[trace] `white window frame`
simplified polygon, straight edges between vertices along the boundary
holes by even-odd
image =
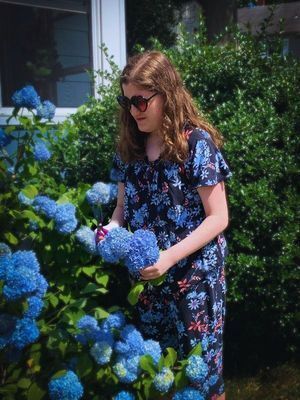
[[[91,0],[91,20],[92,30],[91,34],[92,42],[92,61],[94,70],[111,70],[100,47],[103,42],[107,48],[110,55],[114,56],[115,63],[121,68],[126,64],[126,40],[125,17],[125,0]],[[53,123],[61,122],[76,111],[77,107],[57,107]],[[1,90],[1,75],[0,77],[0,125],[6,125],[6,119],[12,115],[13,107],[2,107]],[[105,83],[98,75],[95,82],[95,86]],[[13,117],[10,121],[10,125],[15,125],[17,122]],[[93,96],[98,97],[94,87],[93,89]],[[23,115],[31,115],[24,110]],[[17,4],[16,0],[11,2]],[[116,24],[111,23],[116,20]],[[9,3],[9,0],[5,2]]]

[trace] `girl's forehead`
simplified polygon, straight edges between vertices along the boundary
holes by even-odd
[[[152,91],[144,87],[130,83],[126,83],[128,84],[122,84],[122,88],[125,95],[129,95],[129,97],[134,96],[140,95],[144,96],[152,93]]]

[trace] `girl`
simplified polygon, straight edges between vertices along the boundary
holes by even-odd
[[[120,80],[122,94],[117,99],[121,107],[121,131],[118,147],[118,153],[115,157],[113,171],[118,178],[118,201],[109,224],[104,227],[108,230],[124,225],[134,231],[141,228],[152,230],[156,235],[161,252],[157,263],[146,268],[141,273],[141,280],[151,280],[167,273],[163,286],[148,285],[141,295],[137,306],[138,316],[137,325],[146,338],[154,338],[160,341],[162,348],[173,346],[183,358],[200,341],[202,345],[203,356],[209,368],[209,374],[205,383],[199,390],[207,399],[225,399],[222,371],[222,339],[225,309],[224,259],[226,254],[226,242],[222,233],[228,224],[228,213],[224,182],[230,175],[229,169],[219,150],[222,140],[218,131],[202,118],[174,67],[162,53],[153,51],[137,55],[131,58],[122,73]]]

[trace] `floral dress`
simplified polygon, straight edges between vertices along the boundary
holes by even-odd
[[[147,285],[146,289],[141,293],[137,307],[138,320],[137,325],[145,337],[159,340],[163,348],[174,347],[182,358],[200,341],[202,346],[202,355],[209,367],[209,373],[205,384],[198,388],[207,400],[224,392],[222,373],[222,340],[225,311],[225,291],[224,260],[227,253],[227,247],[224,235],[221,234],[208,244],[188,257],[183,259],[169,270],[162,286]],[[183,164],[160,159],[150,162],[147,158],[129,163],[123,163],[117,155],[115,156],[113,170],[119,181],[125,183],[124,208],[125,225],[133,231],[141,228],[152,230],[156,235],[160,249],[165,250],[183,239],[199,226],[206,216],[197,188],[203,186],[211,186],[230,177],[231,173],[222,155],[207,132],[198,128],[185,131],[189,146],[189,156]]]

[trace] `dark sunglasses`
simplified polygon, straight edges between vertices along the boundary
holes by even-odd
[[[131,107],[131,105],[133,105],[141,112],[145,112],[147,109],[149,100],[151,99],[159,93],[154,93],[153,95],[147,98],[146,98],[142,96],[132,96],[131,99],[125,96],[121,95],[117,97],[117,100],[120,106],[125,109],[125,110],[130,111]]]

